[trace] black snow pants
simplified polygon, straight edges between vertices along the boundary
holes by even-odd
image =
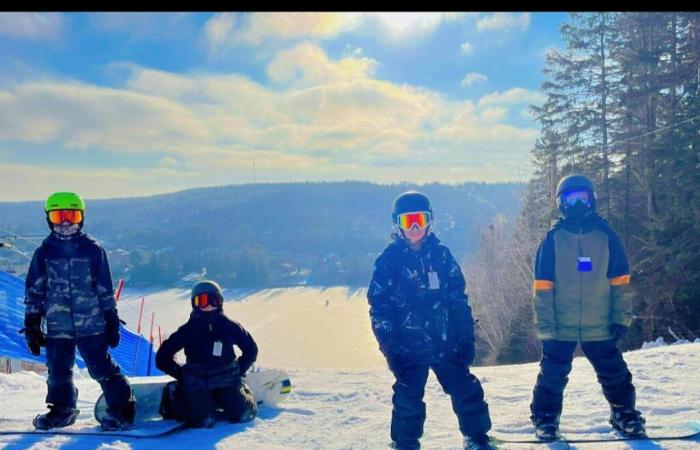
[[[533,415],[545,413],[552,413],[557,416],[561,415],[563,404],[563,394],[572,366],[573,355],[578,342],[547,340],[542,342],[543,346],[543,354],[530,408]],[[610,404],[628,407],[635,407],[635,389],[632,383],[632,377],[615,342],[611,340],[599,341],[581,342],[583,352],[594,368],[605,397]]]
[[[488,405],[484,400],[484,392],[477,378],[461,363],[450,361],[445,361],[429,365],[411,365],[398,368],[396,375],[397,379],[393,386],[394,391],[391,430],[391,438],[402,449],[419,448],[419,440],[423,433],[423,427],[426,416],[426,406],[423,400],[425,387],[431,367],[443,389],[451,398],[453,410],[458,419],[460,431],[466,436],[473,436],[486,433],[491,427]]]
[[[46,345],[46,357],[48,372],[47,384],[48,388],[46,403],[58,406],[76,408],[78,392],[73,383],[73,368],[77,348],[86,364],[90,376],[100,384],[110,411],[122,411],[133,398],[129,382],[121,372],[120,368],[112,359],[108,351],[108,345],[105,333],[76,339],[64,338],[48,338]]]
[[[207,390],[186,391],[180,382],[170,382],[164,390],[160,408],[161,415],[167,419],[174,419],[185,422],[194,423],[201,423],[206,416],[215,416],[218,409],[222,410],[225,417],[231,422],[237,423],[250,421],[257,416],[257,404],[249,388],[243,383]]]

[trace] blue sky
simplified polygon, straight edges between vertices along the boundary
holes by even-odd
[[[39,199],[56,190],[76,190],[88,198],[145,195],[201,186],[254,182],[341,180],[442,182],[524,180],[529,172],[529,152],[539,131],[526,109],[544,98],[539,91],[545,52],[562,46],[558,28],[567,18],[566,13],[229,13],[211,14],[189,13],[0,13],[0,178],[4,180],[0,201]]]

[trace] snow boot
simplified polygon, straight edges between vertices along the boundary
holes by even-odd
[[[136,401],[131,398],[121,410],[112,410],[108,408],[106,415],[103,418],[101,422],[101,427],[102,431],[106,431],[125,430],[129,429],[133,426],[136,410]]]
[[[79,410],[71,407],[62,407],[48,404],[49,412],[37,415],[33,420],[33,424],[36,429],[47,430],[53,428],[59,428],[69,426],[75,423],[77,417],[80,412]]]
[[[560,438],[559,433],[559,415],[552,413],[542,413],[538,414],[532,414],[531,419],[535,427],[535,435],[539,440],[547,442],[556,440]]]
[[[482,434],[469,437],[470,436],[464,436],[464,450],[495,450],[496,448],[491,442],[491,440],[488,435]]]
[[[404,444],[400,444],[394,441],[390,444],[390,448],[398,450],[419,450],[421,445],[417,442],[413,444],[406,445]]]
[[[212,428],[215,424],[216,420],[213,415],[206,415],[195,419],[192,419],[187,422],[187,426],[190,428]]]
[[[626,437],[638,437],[642,438],[646,436],[645,425],[645,419],[641,416],[641,412],[632,407],[628,407],[612,405],[610,423],[614,429]]]

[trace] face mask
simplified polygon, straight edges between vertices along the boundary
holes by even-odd
[[[65,223],[67,224],[55,225],[53,227],[53,231],[61,238],[67,239],[73,236],[78,232],[80,228],[80,224],[69,224]]]

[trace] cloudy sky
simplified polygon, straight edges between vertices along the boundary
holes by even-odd
[[[546,51],[563,46],[558,31],[566,13],[439,14],[435,13],[233,13],[214,14],[106,13],[88,14],[0,13],[0,201],[40,199],[57,190],[76,190],[88,198],[145,195],[202,186],[258,182],[340,180],[442,182],[523,180],[529,172],[529,151],[539,131],[528,113],[528,105],[541,102],[542,67]]]

